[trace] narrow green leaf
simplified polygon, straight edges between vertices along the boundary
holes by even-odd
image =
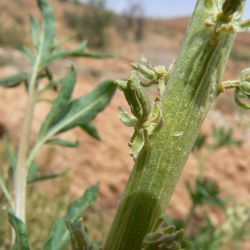
[[[93,123],[90,122],[85,124],[80,125],[81,129],[88,133],[89,135],[98,140],[100,140],[101,139],[99,134],[96,128]]]
[[[51,128],[52,132],[56,133],[60,133],[68,130],[73,128],[77,126],[82,126],[87,124],[94,119],[96,115],[106,107],[109,103],[116,89],[116,87],[113,81],[107,80],[98,85],[93,91],[86,95],[78,99],[72,101],[71,106],[68,112],[62,120],[57,124]]]
[[[23,52],[24,52],[31,63],[32,64],[34,64],[35,60],[35,57],[33,53],[28,47],[24,46],[23,48]]]
[[[12,148],[11,145],[11,144],[8,138],[5,139],[6,151],[7,155],[9,158],[11,164],[10,165],[8,172],[8,176],[9,180],[12,180],[13,178],[16,167],[16,158],[15,153]]]
[[[98,191],[99,189],[98,185],[96,185],[89,188],[84,192],[83,196],[75,200],[68,208],[66,215],[56,221],[52,229],[49,239],[45,244],[43,248],[43,250],[63,250],[70,240],[70,234],[68,230],[67,229],[65,222],[70,222],[72,223],[82,217],[86,211],[88,209],[93,206],[97,198]]]
[[[12,202],[11,195],[8,190],[8,189],[4,180],[4,178],[1,172],[0,173],[0,192],[1,190],[8,203],[10,207],[12,206]]]
[[[33,161],[29,168],[27,183],[30,184],[35,182],[48,180],[56,178],[63,176],[68,172],[66,171],[64,171],[60,173],[46,174],[40,174],[39,172],[39,168],[40,166],[34,161]]]
[[[112,57],[111,55],[94,52],[88,51],[86,49],[86,45],[87,45],[84,41],[79,47],[73,50],[66,50],[62,49],[56,50],[50,55],[40,64],[40,68],[44,68],[45,67],[49,64],[58,59],[61,59],[71,57],[82,57],[93,58],[97,58],[99,59]]]
[[[15,231],[16,237],[14,247],[13,245],[12,250],[29,250],[30,248],[30,246],[28,236],[26,229],[26,227],[22,220],[17,217],[10,211],[8,214],[10,224],[11,224]]]
[[[8,88],[15,87],[21,84],[22,82],[27,81],[27,77],[28,77],[26,72],[21,72],[17,74],[12,76],[0,79],[0,86],[6,87]]]
[[[50,48],[52,47],[54,39],[55,39],[56,30],[55,19],[52,7],[49,5],[47,0],[37,0],[38,4],[39,7],[42,13],[43,19],[43,29],[42,36],[40,39],[40,49],[41,57],[44,58],[46,57]]]
[[[48,130],[64,117],[65,115],[68,111],[70,107],[70,99],[74,89],[76,81],[76,73],[73,67],[70,72],[65,78],[60,81],[61,83],[61,90],[60,90],[58,95],[52,106],[50,111],[41,126],[39,134],[40,138],[41,138],[46,134]]]
[[[88,239],[87,230],[85,226],[81,223],[82,222],[78,220],[74,222],[66,222],[67,227],[70,233],[71,239],[71,245],[73,250],[88,250],[90,246],[90,243]]]
[[[34,16],[32,16],[30,18],[31,28],[31,32],[33,44],[37,49],[39,47],[40,31],[39,23],[38,22]]]
[[[78,141],[74,142],[66,141],[67,140],[55,139],[51,139],[45,142],[48,144],[59,145],[59,146],[66,147],[70,147],[74,148],[79,146],[79,142]]]

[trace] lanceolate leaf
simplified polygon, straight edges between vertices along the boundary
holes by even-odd
[[[40,174],[39,171],[39,167],[40,167],[37,163],[33,161],[30,167],[29,168],[27,183],[29,184],[40,181],[44,181],[47,180],[52,179],[63,176],[67,173],[67,171],[59,172],[61,173],[44,174]]]
[[[78,141],[74,142],[64,140],[58,139],[51,139],[46,142],[48,144],[58,145],[64,147],[70,147],[74,148],[79,146],[79,142]]]
[[[35,60],[35,57],[33,53],[29,48],[24,46],[23,49],[23,51],[26,55],[31,63],[32,64],[34,64]]]
[[[99,85],[90,93],[78,99],[72,101],[71,106],[68,112],[62,120],[57,124],[50,129],[56,133],[60,133],[68,130],[73,128],[77,126],[83,126],[87,124],[93,120],[97,114],[105,108],[109,103],[116,89],[115,84],[111,81],[108,80],[103,82]]]
[[[39,46],[40,30],[39,24],[35,17],[33,16],[32,15],[30,19],[31,27],[31,32],[33,44],[37,49]]]
[[[70,234],[66,226],[66,222],[71,223],[79,219],[83,216],[87,209],[89,209],[95,203],[97,196],[99,188],[97,185],[89,188],[84,192],[83,196],[74,201],[69,207],[67,212],[66,215],[56,221],[52,229],[49,240],[45,243],[43,250],[63,250],[70,240]]]
[[[48,4],[47,0],[38,0],[38,5],[42,13],[43,19],[43,29],[42,34],[40,38],[39,45],[40,54],[42,59],[48,54],[49,50],[51,47],[55,38],[56,28],[55,23],[55,19],[52,7]]]
[[[59,49],[52,52],[40,65],[40,67],[41,69],[45,67],[49,64],[58,59],[66,58],[71,57],[82,57],[97,58],[101,59],[102,58],[107,58],[112,56],[110,55],[99,53],[88,51],[86,49],[87,43],[83,42],[78,48],[73,50],[69,50]]]
[[[9,221],[13,228],[14,228],[16,237],[14,247],[13,245],[12,250],[29,250],[30,248],[29,240],[28,237],[25,225],[22,220],[21,220],[15,216],[12,212],[9,212],[8,217],[9,215]]]
[[[100,140],[101,139],[99,134],[97,130],[94,125],[90,122],[82,125],[80,125],[81,128],[91,136],[98,140]]]
[[[15,87],[21,84],[22,82],[27,81],[27,74],[26,72],[22,72],[20,73],[19,73],[15,75],[8,77],[0,79],[0,86],[11,88],[9,87]]]
[[[54,102],[54,103],[49,113],[42,124],[40,129],[39,136],[42,137],[47,133],[47,131],[63,118],[68,111],[70,107],[70,99],[74,89],[76,81],[76,73],[74,69],[75,68],[72,68],[70,73],[65,78],[60,81],[61,83],[61,89],[59,92],[58,96]]]

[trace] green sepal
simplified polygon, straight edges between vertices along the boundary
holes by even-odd
[[[138,120],[136,117],[130,114],[126,111],[121,108],[119,110],[120,121],[126,126],[129,127],[136,127]]]
[[[12,250],[30,250],[30,245],[27,232],[26,227],[23,221],[14,215],[12,211],[9,211],[8,216],[9,221],[13,228],[14,228],[16,237],[15,240],[15,242],[12,248]]]
[[[137,75],[136,74],[132,74],[127,83],[127,86],[125,90],[124,89],[124,94],[127,101],[130,106],[132,112],[134,116],[140,120],[146,120],[151,110],[151,104],[149,99],[143,88],[140,83],[140,81]]]
[[[1,86],[5,87],[10,88],[18,86],[23,82],[27,81],[28,77],[27,73],[25,72],[21,72],[19,73],[9,77],[3,78],[0,79],[0,86]]]
[[[143,167],[146,167],[150,159],[152,148],[149,141],[149,137],[148,133],[146,129],[144,129],[142,133],[143,137],[143,145],[141,149],[138,154],[137,158],[136,159],[136,165],[135,165],[137,169],[142,170]]]
[[[96,200],[99,191],[99,187],[100,186],[96,185],[89,188],[84,192],[83,196],[77,199],[69,206],[66,214],[55,222],[48,240],[45,244],[43,248],[43,250],[61,250],[65,249],[65,248],[70,241],[70,235],[69,231],[68,231],[65,223],[68,222],[68,223],[72,223],[80,219],[89,208],[92,207]]]
[[[238,11],[244,1],[245,0],[225,0],[224,4],[223,2],[222,10],[224,15],[229,16],[233,15],[234,13]]]

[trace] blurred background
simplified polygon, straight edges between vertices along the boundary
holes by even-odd
[[[172,223],[185,228],[190,239],[194,239],[194,249],[249,249],[250,215],[250,119],[249,112],[242,110],[234,103],[233,92],[229,91],[219,97],[205,120],[200,136],[197,141],[166,212],[168,216],[165,223]],[[72,0],[50,0],[57,18],[57,36],[61,38],[72,36],[71,40],[66,43],[64,47],[73,48],[83,40],[88,40],[89,47],[94,50],[117,55],[116,59],[104,59],[100,60],[84,59],[65,60],[53,64],[53,72],[58,76],[63,76],[71,64],[75,64],[78,74],[78,83],[74,96],[79,96],[91,90],[96,84],[105,79],[121,79],[129,77],[130,63],[137,61],[143,56],[154,64],[170,65],[178,54],[196,1],[130,0],[88,0],[84,1]],[[86,219],[92,238],[105,238],[117,205],[129,176],[133,165],[127,144],[133,131],[123,126],[118,118],[118,107],[128,108],[122,94],[118,91],[110,106],[98,116],[95,123],[103,140],[97,141],[77,129],[66,134],[65,138],[72,140],[79,140],[80,146],[76,149],[64,149],[46,146],[38,157],[44,172],[69,169],[68,174],[62,178],[36,184],[29,189],[29,219],[33,233],[32,242],[36,249],[40,249],[40,244],[47,235],[52,219],[63,215],[69,201],[82,194],[85,188],[98,182],[100,183],[100,194],[97,204],[89,213]],[[29,14],[40,16],[35,0],[1,0],[0,5],[0,78],[16,73],[24,69],[29,71],[29,64],[21,49],[31,44],[29,32]],[[25,89],[21,87],[13,89],[0,88],[0,137],[8,136],[12,139],[13,147],[16,147],[20,134],[20,125],[22,121],[26,98]],[[238,78],[240,71],[250,65],[250,34],[246,32],[238,35],[232,51],[225,75],[225,80]],[[34,134],[38,133],[39,125],[49,108],[48,104],[42,104],[37,107],[34,128]],[[9,163],[7,159],[5,146],[1,142],[0,153],[2,158],[0,168],[5,168]],[[5,249],[3,229],[4,223],[0,224],[0,249]],[[244,18],[250,17],[250,6],[248,2]],[[213,248],[207,247],[212,238],[216,242]],[[0,196],[1,210],[5,209],[1,194]],[[4,215],[0,210],[0,221],[4,220]]]

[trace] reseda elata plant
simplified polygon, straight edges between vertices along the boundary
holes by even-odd
[[[15,239],[13,238],[13,249],[20,249],[25,250],[30,249],[29,241],[25,223],[26,193],[26,185],[32,183],[43,180],[54,178],[63,174],[40,175],[39,166],[35,159],[42,146],[46,144],[52,144],[67,147],[76,147],[79,143],[61,140],[59,136],[62,133],[78,126],[93,137],[99,139],[98,133],[92,122],[96,115],[104,109],[110,101],[115,91],[116,87],[113,82],[109,80],[101,83],[91,92],[77,99],[72,99],[72,95],[76,82],[76,72],[73,65],[65,77],[61,79],[56,79],[50,70],[49,65],[59,59],[74,57],[104,58],[109,55],[100,54],[87,50],[85,41],[77,48],[73,50],[67,50],[60,47],[64,43],[56,39],[56,25],[52,7],[48,4],[47,0],[37,0],[38,5],[42,15],[42,25],[33,17],[31,17],[32,40],[34,45],[33,49],[23,48],[31,64],[32,68],[31,72],[22,72],[4,79],[0,79],[0,85],[4,87],[15,87],[24,83],[28,93],[28,97],[17,155],[9,149],[9,153],[12,164],[10,171],[9,181],[14,188],[8,186],[3,175],[0,175],[0,187],[7,200],[9,207],[9,220],[15,232]],[[78,220],[87,209],[92,205],[96,198],[98,190],[98,186],[94,186],[85,191],[83,196],[78,199],[69,206],[67,214],[56,222],[48,240],[44,245],[44,249],[64,249],[70,240],[70,233],[67,229],[65,222],[66,221],[70,231],[74,231],[77,224]],[[39,133],[34,144],[31,141],[32,124],[36,105],[41,101],[47,101],[46,95],[49,90],[53,90],[58,92],[57,97],[51,102],[51,108],[40,127]]]
[[[128,81],[117,81],[116,84],[124,93],[132,114],[122,110],[120,116],[123,123],[135,130],[130,142],[131,154],[136,162],[122,198],[116,215],[103,249],[110,250],[171,249],[169,250],[190,249],[189,245],[183,237],[183,232],[171,226],[162,230],[158,229],[161,223],[165,207],[171,196],[188,156],[199,133],[201,125],[211,105],[219,94],[229,88],[235,88],[235,100],[242,108],[249,108],[249,70],[242,71],[239,80],[222,82],[223,74],[235,36],[236,32],[246,30],[250,25],[249,21],[241,21],[245,0],[198,0],[185,42],[178,58],[168,70],[161,66],[154,67],[145,60],[131,66],[134,71]],[[34,50],[24,49],[32,65],[32,73],[22,72],[12,77],[0,80],[0,84],[6,87],[14,87],[24,82],[28,90],[28,100],[21,139],[16,157],[11,157],[14,189],[14,200],[10,189],[5,185],[4,178],[0,177],[0,186],[10,206],[9,218],[16,235],[13,249],[30,249],[25,222],[25,191],[27,183],[47,178],[38,174],[39,166],[34,160],[43,144],[53,144],[75,147],[75,143],[60,140],[57,135],[72,128],[79,126],[93,136],[98,137],[97,131],[93,126],[92,121],[96,114],[108,104],[115,90],[114,82],[110,81],[103,82],[91,93],[75,100],[71,98],[76,78],[76,74],[74,69],[63,79],[55,80],[48,66],[57,59],[73,56],[83,56],[100,58],[105,56],[86,51],[86,44],[72,51],[63,50],[55,39],[55,24],[53,12],[46,0],[37,0],[43,16],[43,28],[39,25],[35,18],[31,19]],[[85,194],[70,205],[66,214],[55,223],[48,240],[44,246],[43,250],[64,250],[71,239],[73,249],[101,249],[103,247],[89,240],[86,229],[79,220],[83,214],[95,201],[98,187],[94,186],[86,190]],[[57,98],[53,101],[51,109],[41,126],[35,145],[31,145],[30,135],[34,111],[37,102],[44,99],[44,95],[50,89],[59,89]],[[153,101],[148,97],[146,88],[157,86],[159,92]],[[42,80],[48,80],[46,85]]]

